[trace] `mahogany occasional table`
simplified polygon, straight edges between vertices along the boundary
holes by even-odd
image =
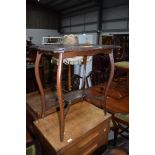
[[[105,105],[106,103],[107,93],[113,77],[114,73],[114,68],[113,49],[116,48],[120,48],[120,46],[108,45],[91,45],[87,46],[81,45],[72,46],[58,45],[39,45],[38,46],[34,46],[30,47],[33,48],[37,51],[37,55],[35,63],[35,75],[37,83],[39,88],[41,100],[41,116],[43,119],[46,115],[47,117],[46,113],[47,99],[45,98],[45,94],[41,81],[39,71],[39,65],[42,55],[53,56],[58,59],[57,76],[57,84],[56,82],[57,90],[57,94],[58,106],[60,111],[59,115],[60,135],[60,140],[63,141],[64,139],[65,121],[66,113],[64,109],[65,104],[69,107],[75,100],[83,99],[87,96],[84,90],[79,90],[76,92],[70,92],[67,94],[63,94],[62,89],[62,75],[63,59],[67,58],[71,58],[77,56],[83,56],[84,60],[86,60],[88,56],[93,56],[97,54],[109,55],[110,65],[110,72],[108,81],[104,92],[102,97],[103,101],[103,106],[104,113],[105,115],[106,111]],[[83,87],[81,88],[85,88],[86,81],[86,77],[85,76],[86,70],[84,70]]]

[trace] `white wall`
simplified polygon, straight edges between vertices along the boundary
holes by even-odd
[[[55,36],[59,36],[60,34],[56,31],[58,30],[54,30],[42,29],[26,29],[26,39],[29,40],[29,37],[32,37],[32,43],[37,44],[41,44],[42,38],[42,37]]]
[[[88,43],[92,44],[96,44],[97,38],[97,37],[96,33],[86,33],[88,34],[83,35],[85,34],[77,34],[79,42],[79,44],[83,44],[88,42]]]

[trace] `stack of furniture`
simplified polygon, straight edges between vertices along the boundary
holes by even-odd
[[[38,97],[33,94],[27,97],[27,109],[35,121],[35,128],[41,140],[43,146],[45,143],[47,147],[46,150],[52,151],[56,154],[69,154],[67,153],[79,154],[79,150],[81,154],[90,154],[103,144],[107,144],[109,127],[110,115],[106,111],[106,107],[107,95],[114,73],[114,63],[112,50],[115,48],[119,48],[119,46],[108,45],[102,46],[97,45],[85,46],[81,45],[75,46],[57,45],[59,46],[47,45],[42,45],[40,46],[33,46],[32,48],[37,51],[37,55],[35,63],[35,73],[36,79],[39,89],[40,94]],[[77,56],[82,56],[86,60],[88,56],[93,56],[100,53],[109,56],[110,68],[108,81],[105,88],[100,96],[95,96],[100,98],[102,102],[102,110],[90,104],[86,99],[89,95],[85,89],[86,78],[84,75],[83,82],[84,87],[81,90],[73,91],[67,93],[63,93],[62,84],[62,71],[63,59],[70,58]],[[42,55],[53,56],[58,59],[57,72],[57,81],[56,85],[57,91],[54,95],[48,90],[44,90],[40,77],[39,70],[39,65]],[[67,139],[67,144],[65,140],[65,136],[66,130],[73,131],[71,138]],[[75,127],[74,122],[79,125],[76,131]],[[86,140],[82,143],[82,136]],[[88,141],[89,145],[86,145]],[[40,108],[38,111],[38,106]]]
[[[127,79],[122,78],[118,78],[118,80],[114,79],[112,82],[108,92],[106,106],[106,110],[113,115],[112,116],[111,128],[114,132],[114,145],[118,144],[117,143],[117,139],[118,135],[122,135],[123,137],[128,138],[129,120],[129,90],[128,77],[125,78]],[[90,87],[87,91],[87,93],[90,95],[86,98],[87,100],[87,101],[98,107],[102,109],[102,99],[97,97],[102,95],[105,89],[105,84],[101,83],[96,86]]]
[[[115,70],[115,76],[116,78],[120,76],[126,76],[127,74],[126,70],[125,69],[127,68],[129,61],[129,35],[127,34],[114,34],[112,35],[106,36],[102,36],[102,45],[118,45],[122,48],[118,48],[114,49],[113,50],[115,65],[116,69]],[[106,57],[102,55],[97,55],[93,57],[92,72],[92,80],[93,84],[96,83],[102,83],[100,82],[105,81],[108,79],[109,65],[108,61],[109,61],[108,57]],[[95,73],[95,77],[94,75]],[[120,66],[122,67],[119,67]]]

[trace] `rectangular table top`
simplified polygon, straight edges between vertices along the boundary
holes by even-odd
[[[109,48],[108,49],[120,48],[120,46],[116,45],[94,45],[96,44],[85,45],[81,44],[77,45],[66,45],[62,44],[56,45],[58,44],[52,45],[54,44],[48,45],[50,44],[46,45],[41,45],[42,44],[38,45],[32,45],[31,48],[36,48],[43,51],[48,51],[56,53],[62,53],[72,51],[83,51],[94,50],[105,49]]]
[[[117,48],[121,48],[120,46],[116,45],[95,45],[93,44],[85,46],[87,45],[65,45],[61,44],[59,45],[32,45],[30,48],[30,49],[40,51],[38,52],[50,55],[56,55],[60,53],[63,53],[64,57],[68,57],[83,56],[92,56],[100,53],[107,54],[111,53],[112,51],[112,49]]]

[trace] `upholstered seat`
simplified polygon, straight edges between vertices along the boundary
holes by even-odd
[[[117,114],[114,114],[115,119],[119,120],[126,123],[127,125],[129,122],[129,114],[115,113]]]
[[[121,62],[116,62],[115,65],[117,68],[124,69],[128,70],[129,68],[129,62],[127,61],[119,61]]]
[[[35,145],[31,145],[32,146],[28,146],[26,149],[26,155],[36,155],[36,150]]]

